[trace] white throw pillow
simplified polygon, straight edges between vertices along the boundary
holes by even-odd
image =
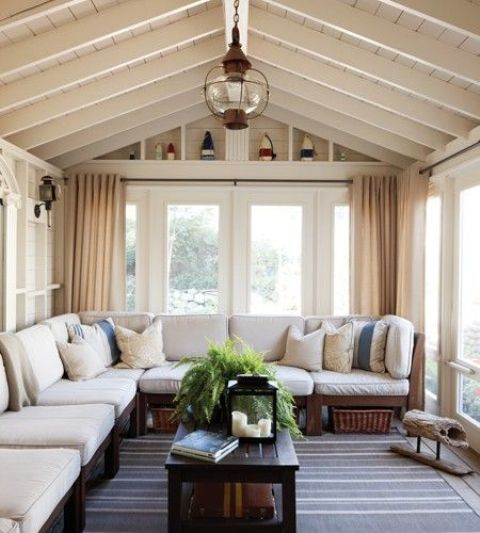
[[[352,368],[354,340],[354,330],[353,323],[349,322],[337,329],[334,325],[327,321],[323,321],[321,328],[325,332],[325,336],[323,352],[323,369],[341,373],[350,373]]]
[[[121,356],[116,343],[115,334],[115,326],[111,317],[100,321],[92,325],[76,324],[67,324],[67,329],[70,343],[75,335],[77,335],[82,338],[101,356],[102,360],[107,368],[118,361]]]
[[[165,363],[165,355],[163,351],[162,324],[161,320],[157,319],[141,334],[134,331],[120,326],[116,326],[115,331],[117,343],[121,351],[121,363],[116,366],[121,367],[145,369],[161,366]]]
[[[100,356],[85,340],[78,336],[74,336],[71,343],[61,342],[57,342],[59,352],[69,379],[73,381],[79,381],[91,379],[106,371],[105,365],[103,364]]]
[[[322,367],[323,345],[324,341],[325,331],[320,329],[309,334],[305,335],[295,326],[293,325],[289,327],[286,348],[285,356],[277,363],[281,365],[296,367],[309,371],[321,371]]]

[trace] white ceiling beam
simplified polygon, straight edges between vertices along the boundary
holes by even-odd
[[[160,2],[153,2],[149,0],[131,0],[100,12],[63,25],[58,28],[12,44],[3,48],[0,57],[0,75],[12,73],[46,60],[51,59],[65,53],[106,38],[127,30],[132,30],[139,26],[174,14],[205,2],[205,0],[164,0]]]
[[[364,139],[356,137],[348,133],[326,125],[312,119],[293,112],[291,107],[285,108],[272,104],[268,106],[265,114],[270,117],[276,120],[288,123],[296,128],[309,133],[364,154],[376,159],[400,168],[405,168],[414,162],[414,160],[384,148],[378,146]]]
[[[366,79],[319,62],[302,54],[296,53],[268,42],[252,35],[250,39],[250,56],[336,90],[436,129],[457,137],[467,137],[468,133],[476,124],[472,121],[409,96],[386,88]]]
[[[269,4],[286,9],[293,13],[320,22],[350,35],[388,49],[447,72],[454,76],[458,76],[474,83],[480,81],[480,63],[476,56],[457,48],[379,17],[357,8],[352,7],[343,3],[339,0],[323,0],[319,2],[313,2],[309,0],[267,0]]]
[[[176,74],[180,72],[217,59],[219,51],[223,50],[223,40],[220,36],[213,39],[209,39],[199,44],[121,72],[67,92],[59,94],[47,99],[4,115],[0,117],[0,136],[6,137],[21,131],[41,124],[63,115],[100,102]]]
[[[262,63],[257,66],[266,76],[269,81],[270,85],[281,88],[295,88],[289,91],[305,99],[360,120],[377,127],[436,150],[442,148],[453,138],[443,133],[367,103],[345,95],[339,92],[320,85],[268,65]]]
[[[164,80],[118,96],[107,100],[97,105],[88,107],[68,114],[43,124],[21,132],[7,138],[10,142],[28,150],[85,129],[163,100],[194,89],[199,93],[204,80],[205,66],[201,65],[193,69],[168,78]]]
[[[9,30],[22,24],[27,24],[41,17],[48,16],[68,8],[73,7],[88,0],[51,0],[47,2],[43,0],[2,0],[0,3],[0,31],[4,31]]]
[[[238,26],[240,34],[240,41],[242,45],[242,49],[245,54],[247,54],[248,42],[248,31],[249,9],[249,0],[239,0],[239,5],[238,9],[239,21]],[[229,45],[232,41],[232,29],[234,25],[233,19],[235,11],[234,6],[234,0],[223,0],[225,25],[225,34],[226,48],[228,49]]]
[[[203,103],[198,103],[186,109],[170,115],[157,118],[150,122],[123,132],[108,136],[107,138],[85,146],[79,149],[59,156],[53,159],[59,167],[65,169],[81,163],[109,153],[121,148],[176,128],[181,124],[198,120],[206,116],[208,111]]]
[[[474,38],[480,37],[480,6],[465,0],[455,0],[454,4],[449,0],[379,0],[382,2],[412,14],[426,19],[430,21],[447,27],[453,30],[465,33]]]
[[[371,142],[412,159],[423,161],[431,151],[423,146],[367,124],[361,121],[298,97],[292,94],[277,88],[272,93],[270,99],[272,103],[287,109],[294,109],[297,114],[316,120],[321,123],[351,134],[357,137],[367,139]]]
[[[287,18],[283,18],[258,8],[251,6],[250,10],[251,16],[250,29],[326,60],[331,61],[390,84],[395,87],[411,92],[419,96],[426,97],[441,105],[446,106],[461,113],[467,114],[476,119],[480,119],[480,95],[465,90],[389,59],[307,27],[298,24]]]
[[[26,103],[41,96],[45,96],[52,92],[67,88],[74,84],[83,82],[92,78],[103,74],[113,69],[127,65],[132,62],[148,58],[157,53],[191,41],[201,39],[218,31],[223,27],[223,19],[221,7],[219,7],[179,21],[151,32],[143,33],[137,36],[96,52],[34,74],[0,87],[0,111],[3,112],[15,106]]]
[[[45,160],[49,160],[53,158],[80,148],[86,145],[99,141],[116,134],[150,122],[154,117],[166,116],[182,110],[195,104],[203,102],[203,97],[198,89],[194,89],[189,91],[161,101],[115,118],[40,146],[32,150],[32,153]]]

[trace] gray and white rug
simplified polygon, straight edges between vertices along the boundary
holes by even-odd
[[[295,446],[301,466],[297,476],[297,529],[300,533],[331,532],[409,532],[480,532],[480,518],[435,470],[390,452],[388,447],[393,443],[402,443],[406,440],[394,429],[389,435],[339,435],[329,434],[296,442]],[[171,443],[169,435],[150,435],[137,439],[124,441],[121,453],[121,468],[115,479],[101,482],[88,492],[86,532],[142,533],[167,531],[167,477],[163,464]]]

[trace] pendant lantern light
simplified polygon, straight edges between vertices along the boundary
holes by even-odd
[[[233,21],[234,25],[232,29],[232,41],[229,45],[229,50],[222,60],[222,64],[214,67],[207,73],[204,85],[204,94],[207,106],[212,114],[223,121],[225,128],[235,130],[247,128],[249,119],[256,118],[264,112],[269,100],[269,86],[265,75],[257,69],[252,68],[251,64],[241,49],[240,34],[238,26],[239,18],[238,12],[239,0],[235,0],[234,4],[235,12]]]

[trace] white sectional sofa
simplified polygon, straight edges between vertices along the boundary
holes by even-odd
[[[183,356],[201,357],[205,354],[209,340],[220,343],[229,338],[239,337],[255,349],[265,353],[265,359],[276,367],[277,374],[294,396],[298,407],[306,408],[307,434],[322,434],[321,413],[322,406],[385,406],[411,408],[423,408],[423,334],[415,334],[411,323],[399,317],[389,316],[383,317],[389,324],[385,357],[387,372],[382,374],[354,369],[349,375],[326,371],[318,372],[308,372],[300,368],[279,365],[278,361],[285,355],[288,330],[292,324],[305,333],[317,330],[325,319],[339,327],[349,319],[372,320],[370,316],[318,317],[252,315],[234,315],[229,318],[224,315],[161,315],[166,365],[145,371],[134,371],[133,379],[138,382],[139,428],[141,435],[146,431],[146,413],[148,405],[168,405],[172,403],[188,365],[175,366]],[[66,324],[73,321],[89,324],[110,317],[115,323],[140,332],[152,323],[154,314],[146,313],[85,312],[78,315],[61,315],[45,322],[59,341],[67,337]],[[105,374],[113,378],[129,370],[110,368]],[[97,380],[105,381],[102,374]]]

